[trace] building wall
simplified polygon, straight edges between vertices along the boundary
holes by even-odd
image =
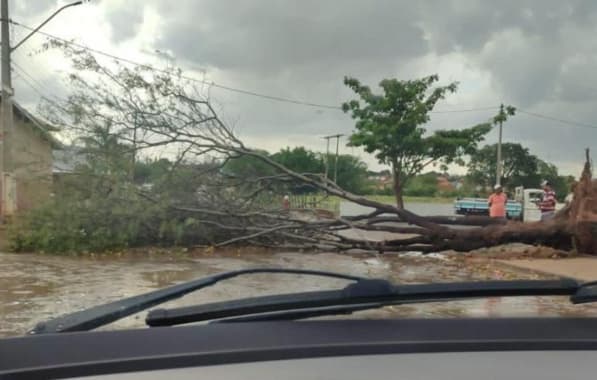
[[[15,123],[12,154],[14,164],[17,193],[17,210],[24,210],[29,209],[46,201],[50,197],[52,182],[52,148],[50,142],[42,136],[41,132],[34,126],[30,123],[20,118],[15,115]]]

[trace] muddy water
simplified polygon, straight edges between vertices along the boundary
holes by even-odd
[[[273,266],[330,270],[365,276],[378,277],[405,282],[430,282],[483,279],[540,278],[537,274],[506,269],[497,263],[473,264],[436,256],[394,256],[346,255],[326,253],[313,254],[291,252],[275,253],[236,250],[216,253],[181,253],[167,254],[156,252],[131,253],[123,255],[68,257],[27,254],[0,254],[0,336],[22,335],[37,322],[65,313],[130,296],[218,272],[257,266]],[[358,313],[364,317],[404,317],[517,315],[597,315],[597,305],[570,306],[564,298],[550,297],[504,298],[389,307],[383,309]],[[251,275],[233,279],[169,303],[164,306],[177,306],[283,292],[289,292],[342,287],[346,282],[324,278],[292,275]],[[110,329],[143,327],[144,312],[105,327]]]
[[[408,202],[404,205],[406,209],[420,215],[426,216],[435,215],[454,215],[454,207],[452,203],[432,203]],[[344,202],[340,202],[340,214],[343,216],[352,216],[371,212],[374,209],[349,202]]]

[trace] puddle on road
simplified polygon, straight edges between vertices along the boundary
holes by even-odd
[[[21,335],[40,321],[71,312],[219,272],[251,267],[262,266],[327,270],[363,276],[385,278],[397,282],[435,282],[481,280],[487,279],[540,278],[538,274],[504,268],[491,262],[482,263],[436,257],[384,255],[380,256],[335,254],[331,253],[261,252],[254,250],[242,251],[235,249],[212,254],[203,253],[167,255],[163,254],[132,254],[71,257],[25,254],[0,254],[0,336]],[[565,297],[527,297],[523,298],[501,298],[393,306],[361,312],[357,315],[364,318],[415,317],[467,317],[551,315],[597,315],[597,305],[570,305]],[[166,307],[189,305],[260,295],[327,289],[345,286],[346,281],[301,275],[259,274],[235,278],[162,305]],[[112,324],[103,329],[141,327],[145,316],[145,311]]]

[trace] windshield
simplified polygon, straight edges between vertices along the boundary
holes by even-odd
[[[597,6],[580,2],[505,4],[489,2],[328,1],[324,2],[210,1],[104,1],[66,2],[27,0],[1,2],[2,67],[0,143],[0,338],[27,334],[38,322],[223,272],[259,267],[328,271],[404,284],[573,278],[580,283],[597,280],[595,222],[597,187],[591,176],[595,137],[592,67],[595,47],[584,38],[592,33]],[[572,305],[565,296],[525,296],[384,305],[326,318],[355,318],[561,316],[596,316],[597,304]],[[166,309],[260,296],[344,289],[348,280],[293,273],[260,273],[234,278],[159,306]],[[145,312],[137,312],[100,329],[145,328]]]

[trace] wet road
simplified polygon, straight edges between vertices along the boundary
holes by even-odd
[[[496,262],[473,263],[462,260],[432,256],[381,256],[320,253],[272,253],[253,250],[233,250],[216,253],[176,253],[166,254],[154,251],[116,255],[69,257],[29,254],[0,254],[0,336],[22,335],[37,322],[60,314],[77,310],[218,272],[257,266],[272,266],[329,270],[406,282],[433,282],[463,280],[529,278],[540,278],[537,274],[505,268]],[[358,313],[365,318],[377,317],[488,316],[571,315],[597,315],[597,305],[573,306],[561,297],[529,297],[525,298],[504,298],[389,307],[379,310]],[[275,293],[323,289],[344,286],[344,281],[316,277],[289,275],[251,275],[233,279],[169,303],[164,306],[178,306]],[[144,312],[105,327],[110,329],[143,326]]]
[[[455,215],[453,203],[434,203],[412,202],[408,202],[404,205],[406,209],[419,215],[427,216],[434,215]],[[342,201],[340,204],[340,214],[343,216],[351,216],[373,212],[373,208],[363,206],[350,202]]]

